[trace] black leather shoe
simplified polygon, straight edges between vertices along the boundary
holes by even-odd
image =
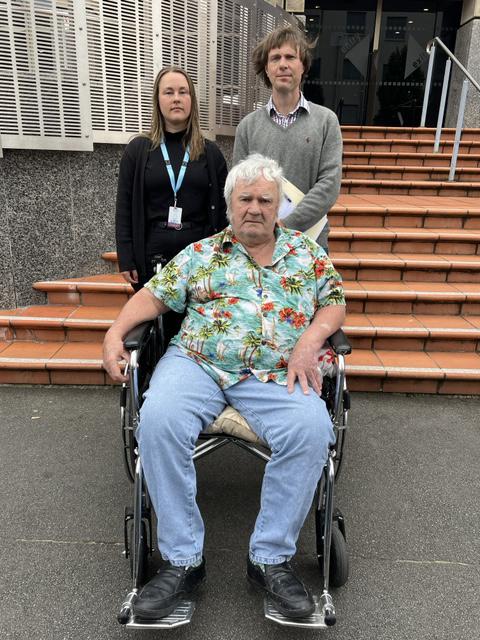
[[[166,562],[152,579],[141,589],[133,607],[135,616],[147,620],[157,620],[170,614],[186,594],[192,593],[204,580],[206,575],[205,568],[205,558],[198,567],[178,567]]]
[[[269,596],[280,613],[289,618],[301,618],[310,616],[315,611],[315,604],[309,591],[305,586],[295,575],[289,563],[285,562],[273,565],[265,565],[265,571],[260,567],[256,565],[248,558],[247,561],[247,578],[253,585],[266,591]]]

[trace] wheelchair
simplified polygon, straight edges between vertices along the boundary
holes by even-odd
[[[135,436],[141,403],[157,361],[164,351],[162,321],[161,316],[155,320],[141,324],[126,336],[124,344],[131,356],[125,370],[129,380],[122,385],[120,402],[124,460],[127,476],[133,484],[133,508],[126,508],[124,522],[125,546],[124,554],[130,563],[132,587],[125,599],[117,617],[119,622],[128,628],[163,629],[178,627],[190,623],[194,610],[194,600],[183,600],[173,613],[160,620],[146,623],[135,619],[133,606],[139,592],[147,578],[149,558],[155,550],[154,515],[144,478]],[[335,442],[330,448],[327,461],[318,484],[313,508],[315,517],[316,553],[320,572],[323,577],[323,589],[319,598],[315,597],[316,609],[312,616],[300,620],[287,618],[281,615],[266,597],[264,604],[265,617],[279,624],[317,629],[334,625],[336,621],[335,609],[329,587],[340,587],[347,581],[349,568],[344,517],[334,503],[334,483],[341,470],[350,399],[346,380],[344,359],[352,350],[341,329],[329,338],[329,349],[326,355],[330,375],[324,376],[322,394],[334,426]],[[244,419],[232,407],[227,407],[209,428],[200,434],[193,457],[195,461],[231,442],[266,462],[270,460],[269,450],[250,428]]]

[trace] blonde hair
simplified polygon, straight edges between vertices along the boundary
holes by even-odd
[[[186,127],[186,131],[183,137],[183,143],[184,147],[190,144],[190,160],[197,160],[205,150],[205,140],[200,130],[199,113],[195,89],[192,79],[186,71],[180,67],[175,66],[163,67],[156,76],[153,87],[151,128],[148,136],[152,143],[152,149],[156,148],[160,145],[164,138],[165,130],[165,125],[164,118],[159,105],[159,86],[162,79],[167,73],[178,73],[183,75],[187,82],[191,99],[191,110]]]
[[[315,48],[317,40],[309,42],[302,31],[298,28],[294,26],[279,27],[266,36],[257,44],[252,53],[252,62],[256,74],[261,76],[262,80],[268,88],[272,87],[271,83],[265,71],[268,61],[269,52],[273,49],[279,48],[287,43],[292,45],[298,51],[300,59],[304,67],[304,71],[302,77],[302,84],[311,66],[312,58],[312,52],[311,50]]]

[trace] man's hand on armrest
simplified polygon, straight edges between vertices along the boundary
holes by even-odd
[[[128,378],[122,373],[120,363],[123,361],[129,361],[129,353],[124,347],[124,339],[128,332],[136,326],[145,321],[153,319],[169,310],[168,306],[158,299],[147,289],[143,288],[128,301],[111,327],[106,334],[103,345],[103,366],[111,378],[117,382],[126,382]]]
[[[311,323],[299,339],[289,359],[288,365],[287,384],[288,393],[292,393],[297,379],[305,395],[309,395],[309,385],[321,396],[322,377],[318,370],[318,359],[320,351],[328,337],[341,327],[345,317],[345,305],[332,305],[318,309]]]

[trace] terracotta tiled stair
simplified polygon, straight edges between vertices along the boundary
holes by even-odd
[[[480,395],[480,130],[464,130],[455,183],[447,181],[453,137],[453,130],[443,130],[440,153],[433,154],[434,130],[364,127],[343,127],[344,145],[344,171],[343,192],[331,212],[330,253],[345,282],[348,312],[345,329],[355,349],[347,361],[350,388],[357,390],[473,394]],[[109,384],[100,364],[102,336],[132,291],[117,273],[107,275],[37,283],[33,286],[46,294],[47,305],[0,312],[0,382]],[[116,269],[116,254],[109,251],[102,256]]]

